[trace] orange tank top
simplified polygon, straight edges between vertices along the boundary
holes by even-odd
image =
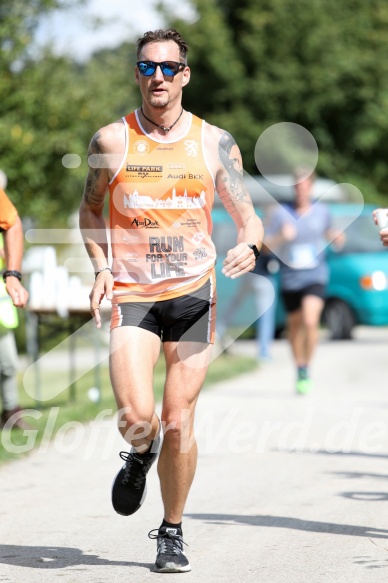
[[[5,193],[4,190],[0,189],[0,231],[7,230],[13,226],[17,218],[18,214],[16,209]]]
[[[216,254],[214,245],[211,239],[212,225],[211,212],[214,200],[215,182],[206,162],[203,143],[203,120],[191,114],[187,133],[177,141],[159,141],[144,132],[136,110],[124,118],[126,141],[126,149],[122,164],[109,184],[110,200],[110,224],[114,280],[114,304],[129,301],[161,301],[190,293],[201,287],[210,276],[214,277],[214,269]]]

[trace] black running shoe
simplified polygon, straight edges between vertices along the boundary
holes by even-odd
[[[168,527],[161,527],[161,528],[150,531],[148,535],[150,539],[157,539],[157,555],[155,563],[155,571],[168,573],[185,572],[191,571],[191,567],[188,560],[183,551],[183,545],[185,544],[182,537],[182,531],[179,529]]]
[[[146,477],[149,470],[156,460],[159,452],[161,438],[160,434],[152,443],[151,452],[145,455],[139,455],[133,447],[130,452],[120,452],[120,457],[126,462],[115,478],[112,489],[112,504],[115,511],[119,514],[126,516],[133,514],[140,508],[146,496]]]

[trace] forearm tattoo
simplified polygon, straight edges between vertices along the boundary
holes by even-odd
[[[240,158],[233,157],[232,151],[234,147],[238,150],[237,144],[231,134],[225,131],[222,135],[219,142],[219,157],[226,171],[226,175],[222,179],[226,187],[220,190],[219,195],[227,210],[233,210],[236,202],[242,202],[251,203],[250,195],[244,183],[243,176],[243,170]]]
[[[89,171],[86,179],[83,198],[87,204],[93,207],[100,207],[104,202],[104,194],[102,194],[96,189],[96,185],[101,173],[101,167],[89,167]],[[99,141],[101,137],[100,133],[98,131],[91,140],[88,151],[88,157],[94,154],[101,156],[102,152]]]

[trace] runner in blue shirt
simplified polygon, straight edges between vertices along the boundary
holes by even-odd
[[[328,240],[336,240],[337,246],[342,244],[343,235],[333,231],[329,210],[325,204],[311,201],[314,182],[314,176],[305,169],[298,169],[295,173],[295,196],[292,204],[280,207],[273,213],[271,223],[267,230],[267,245],[274,251],[281,261],[280,268],[280,288],[287,315],[288,336],[297,370],[296,390],[300,394],[306,394],[312,387],[309,370],[312,357],[318,341],[320,317],[324,306],[325,292],[329,277],[329,273],[324,250]]]

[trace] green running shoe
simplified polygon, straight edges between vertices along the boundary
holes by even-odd
[[[296,385],[296,390],[298,394],[303,394],[303,395],[308,393],[312,390],[313,386],[311,379],[307,378],[303,379],[298,379]]]
[[[297,372],[297,377],[296,390],[298,394],[306,394],[311,391],[312,387],[312,382],[309,375],[309,371],[307,366],[299,366]]]

